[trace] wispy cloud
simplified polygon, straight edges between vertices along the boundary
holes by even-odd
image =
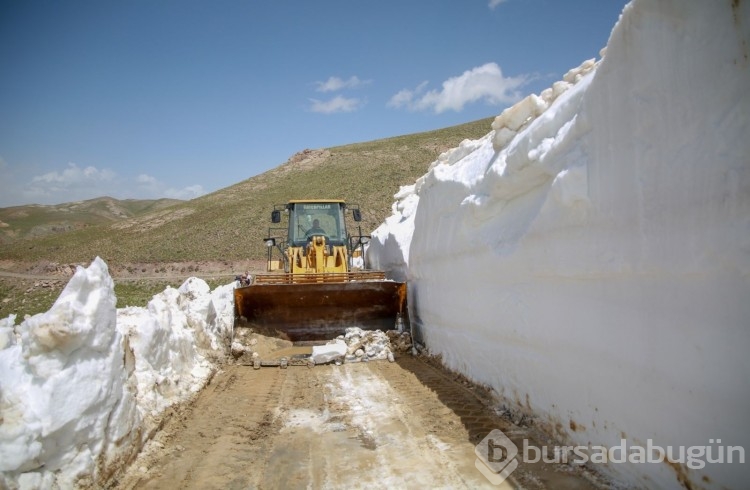
[[[187,200],[202,196],[207,193],[200,184],[191,185],[181,188],[169,187],[160,182],[157,178],[147,174],[139,174],[136,178],[137,185],[140,190],[142,195],[147,195],[156,198],[166,197],[174,199],[178,199]]]
[[[489,8],[494,10],[495,8],[501,4],[506,2],[508,0],[490,0],[488,4],[488,6]]]
[[[158,182],[156,178],[152,176],[145,174],[139,174],[136,179],[136,182],[140,185],[146,187],[151,187],[156,186]]]
[[[414,89],[404,89],[395,94],[387,103],[387,107],[398,108],[405,108],[412,111],[422,111],[431,110],[438,114],[450,110],[458,112],[462,110],[465,105],[482,100],[491,105],[509,104],[520,100],[521,95],[517,90],[528,81],[528,76],[510,77],[503,76],[501,68],[493,62],[466,71],[459,76],[453,77],[443,82],[441,90],[432,90],[425,92],[428,82],[423,82]]]
[[[324,82],[314,82],[317,86],[316,91],[321,92],[333,92],[345,89],[350,89],[365,85],[370,84],[372,80],[361,80],[358,76],[353,76],[346,80],[340,78],[332,75],[329,79]]]
[[[43,186],[60,187],[72,187],[93,182],[102,181],[111,181],[115,175],[113,171],[106,169],[98,169],[93,166],[89,166],[82,168],[74,163],[68,163],[68,167],[60,172],[54,171],[32,178],[32,182]]]
[[[97,190],[108,189],[108,184],[115,180],[116,174],[110,169],[100,169],[93,166],[81,167],[73,163],[68,163],[67,167],[60,171],[53,171],[40,175],[34,176],[31,181],[23,190],[23,194],[28,198],[47,200],[65,196],[77,196],[72,200],[97,197],[105,194],[96,194]]]
[[[173,182],[166,184],[160,181],[156,177],[146,174],[140,174],[136,176],[122,176],[109,169],[92,166],[82,167],[74,163],[69,163],[63,168],[36,175],[22,176],[18,167],[14,167],[0,158],[0,207],[4,207],[25,204],[58,204],[108,196],[120,199],[155,199],[167,197],[176,199],[189,200],[206,194],[205,189],[200,184],[176,187]]]
[[[356,98],[347,98],[339,95],[327,101],[323,101],[316,99],[309,99],[311,103],[311,111],[316,113],[329,114],[345,112],[352,112],[362,107],[365,103],[362,99]]]
[[[171,188],[165,189],[164,196],[169,198],[187,200],[199,197],[207,193],[206,192],[201,185],[194,185],[190,186],[184,187],[180,189]]]
[[[337,95],[329,100],[322,100],[314,98],[309,99],[311,112],[323,114],[329,114],[349,112],[353,112],[364,106],[366,102],[364,98],[346,97],[341,95]],[[356,76],[352,76],[345,80],[339,77],[331,76],[326,81],[322,81],[315,82],[317,92],[328,93],[357,88],[371,83],[371,80],[363,80]]]
[[[391,97],[391,98],[387,104],[390,107],[398,108],[405,107],[411,107],[414,103],[414,99],[422,93],[429,83],[428,81],[423,81],[414,89],[403,89]]]

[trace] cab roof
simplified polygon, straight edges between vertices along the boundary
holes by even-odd
[[[289,204],[302,203],[345,203],[345,201],[340,199],[314,199],[310,200],[289,200],[288,202]]]

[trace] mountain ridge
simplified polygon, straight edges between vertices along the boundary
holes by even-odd
[[[52,205],[33,204],[0,208],[0,244],[22,239],[63,233],[91,226],[101,225],[132,218],[167,208],[182,201],[168,198],[152,199],[118,199],[107,196]]]
[[[269,233],[271,211],[275,205],[295,199],[337,198],[359,205],[363,211],[362,232],[369,233],[390,214],[393,197],[401,185],[413,184],[443,152],[458,146],[464,139],[476,139],[490,133],[492,118],[486,118],[452,127],[329,148],[301,150],[277,167],[224,188],[189,201],[161,200],[146,201],[113,199],[105,197],[52,206],[69,210],[83,202],[91,202],[91,215],[76,222],[57,222],[60,229],[44,234],[27,234],[0,243],[0,259],[19,261],[51,260],[64,263],[86,263],[98,256],[111,263],[196,261],[205,260],[262,260],[267,252],[262,240]],[[0,220],[7,223],[3,213],[20,208],[0,208]],[[21,207],[27,211],[47,208],[34,205]],[[0,234],[6,234],[8,227],[0,228]]]

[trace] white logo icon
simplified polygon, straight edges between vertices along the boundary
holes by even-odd
[[[518,454],[518,447],[501,431],[494,428],[475,448],[475,453],[477,457],[475,461],[475,467],[494,485],[499,485],[518,467],[518,461],[516,457]]]

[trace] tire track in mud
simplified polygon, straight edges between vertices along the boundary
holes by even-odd
[[[408,404],[419,408],[420,411],[433,413],[437,416],[427,420],[430,431],[446,431],[443,425],[444,417],[449,417],[452,428],[451,435],[463,437],[474,445],[478,444],[492,429],[499,429],[505,432],[513,430],[512,424],[491,412],[474,393],[440,370],[418,359],[404,356],[398,359],[398,364],[402,368],[400,372],[383,373],[388,382],[400,393],[409,400]]]
[[[475,445],[493,429],[500,429],[520,446],[521,438],[532,438],[527,429],[516,427],[496,414],[473,392],[447,372],[410,356],[400,356],[396,363],[377,362],[301,367],[254,369],[239,365],[226,366],[188,408],[177,412],[127,472],[117,489],[168,489],[324,488],[511,488],[519,483],[525,488],[593,489],[598,487],[574,468],[545,464],[521,465],[501,487],[494,486],[475,468]]]
[[[430,432],[442,438],[450,438],[454,441],[464,441],[473,453],[474,447],[495,428],[500,430],[521,450],[524,438],[530,446],[541,447],[545,445],[531,429],[520,427],[497,415],[477,394],[447,371],[410,356],[399,357],[400,371],[383,370],[384,377],[404,397],[407,404],[414,407],[424,414],[431,414],[423,418]],[[601,478],[583,467],[546,463],[525,463],[518,454],[519,465],[507,479],[506,483],[513,487],[528,489],[592,490],[610,487]],[[464,471],[478,473],[472,461],[471,468],[463,467]],[[464,453],[451,455],[459,462]]]
[[[411,372],[397,363],[371,362],[290,370],[282,395],[279,416],[281,427],[269,450],[260,488],[509,488],[492,486],[475,467],[474,445],[470,442],[460,418]],[[413,369],[431,368],[416,360]],[[440,378],[443,383],[452,384],[451,380]]]
[[[277,431],[274,413],[284,382],[284,372],[277,370],[256,371],[244,366],[230,365],[214,377],[214,382],[203,390],[193,403],[181,410],[167,422],[124,475],[116,489],[150,489],[193,488],[240,489],[256,487],[260,474],[248,471],[256,460],[263,458],[270,435]]]

